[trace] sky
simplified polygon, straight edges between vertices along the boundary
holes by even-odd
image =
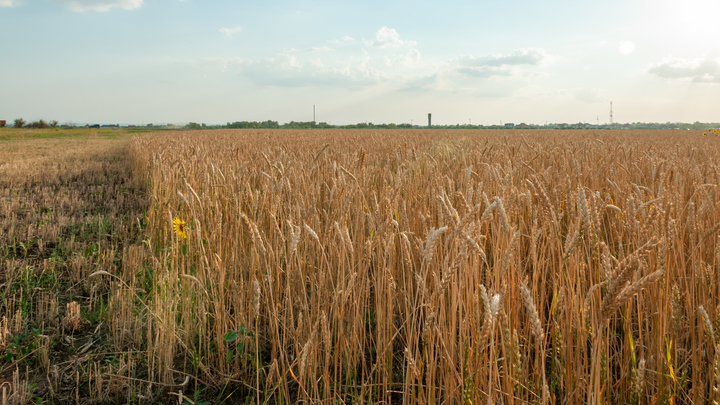
[[[426,124],[428,113],[433,113],[433,124],[567,123],[608,123],[611,101],[615,122],[720,122],[720,0],[556,0],[394,1],[298,0],[294,1],[196,0],[0,0],[0,119],[56,120],[62,123],[109,123],[131,124],[196,122],[214,124],[238,121],[312,121],[314,104],[318,123],[345,124],[362,122]]]

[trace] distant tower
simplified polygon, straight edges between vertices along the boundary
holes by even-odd
[[[613,119],[612,104],[612,100],[610,103],[610,115],[609,117],[611,126],[613,123]]]
[[[428,127],[431,127],[432,123],[431,125],[431,113],[428,113]]]
[[[315,119],[315,105],[313,105],[313,122],[314,124],[316,120]]]

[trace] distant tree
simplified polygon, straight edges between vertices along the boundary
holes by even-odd
[[[304,122],[299,122],[291,121],[291,122],[283,124],[283,128],[305,129],[313,128],[316,127],[316,123],[312,121]]]
[[[34,129],[41,129],[48,128],[49,126],[44,120],[40,119],[41,120],[30,122],[27,126]]]
[[[24,119],[20,118],[14,120],[14,127],[17,128],[22,128],[26,123],[26,121]]]
[[[188,129],[194,130],[198,130],[202,129],[202,128],[200,124],[193,122],[189,122],[185,127]]]
[[[267,120],[268,121],[261,122],[260,125],[263,128],[268,128],[272,129],[279,128],[279,124],[277,121]]]
[[[228,122],[227,124],[227,128],[232,129],[248,128],[248,124],[247,121],[241,121],[243,122],[237,121],[232,123]]]
[[[52,120],[53,121],[50,121],[49,125],[51,126],[49,127],[56,128],[58,126],[59,122],[56,120]]]

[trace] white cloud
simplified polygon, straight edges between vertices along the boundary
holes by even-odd
[[[321,47],[312,47],[308,49],[308,51],[321,52],[330,52],[335,50],[327,46],[323,46]]]
[[[496,67],[516,65],[538,65],[548,56],[543,49],[529,48],[522,48],[516,50],[509,54],[505,55],[501,54],[482,56],[478,57],[468,56],[461,57],[461,59],[467,66],[484,67]]]
[[[333,86],[345,88],[359,88],[376,84],[387,79],[385,73],[371,65],[370,57],[366,51],[360,50],[360,54],[340,55],[330,60],[323,60],[315,54],[307,53],[280,53],[273,56],[255,59],[235,58],[204,58],[193,60],[185,60],[181,62],[209,74],[213,71],[218,72],[224,72],[249,80],[259,86],[286,87],[318,87]]]
[[[282,60],[279,65],[279,68],[283,70],[287,70],[300,68],[301,66],[296,56],[292,55],[284,54],[278,55]]]
[[[403,67],[412,67],[417,66],[420,62],[421,57],[420,53],[417,49],[413,48],[406,53],[398,56],[397,59],[397,64]]]
[[[501,54],[482,56],[477,57],[468,55],[464,55],[450,61],[450,64],[455,67],[456,71],[467,77],[486,78],[494,76],[508,76],[522,72],[521,66],[537,66],[542,64],[552,58],[542,49],[526,48],[516,50],[509,54],[505,55]]]
[[[415,46],[417,43],[414,41],[407,41],[401,40],[399,34],[395,29],[384,26],[377,31],[375,35],[375,41],[365,41],[365,45],[376,47],[381,49],[386,48],[399,48],[403,46]]]
[[[142,0],[47,0],[60,6],[76,12],[92,11],[105,12],[113,8],[119,8],[127,10],[130,10],[138,8],[142,6],[144,1]]]
[[[411,45],[415,42],[402,40],[395,30],[384,27],[377,33],[369,48],[367,41],[354,43],[358,46],[344,47],[315,46],[300,52],[295,49],[283,49],[276,54],[251,59],[217,59],[213,60],[222,70],[260,86],[275,87],[335,87],[354,90],[376,86],[385,86],[387,90],[413,91],[426,93],[463,94],[474,97],[493,98],[507,97],[528,86],[528,79],[541,74],[537,70],[556,57],[546,53],[545,49],[527,48],[517,49],[508,53],[479,56],[467,55],[432,64],[423,61],[419,50]],[[209,68],[205,64],[198,68]]]
[[[507,54],[501,54],[478,56],[464,55],[434,66],[424,66],[419,64],[419,51],[417,55],[418,60],[417,64],[422,67],[416,75],[401,75],[396,77],[402,84],[399,91],[428,92],[443,94],[462,95],[478,98],[502,98],[511,96],[529,87],[528,78],[541,75],[536,70],[556,57],[549,55],[542,49],[528,48],[521,48]],[[392,59],[386,58],[386,64]]]
[[[227,36],[230,36],[234,34],[238,33],[242,31],[242,28],[240,27],[228,28],[222,27],[224,28],[220,28],[219,31]]]
[[[241,68],[241,74],[255,83],[263,86],[294,87],[338,86],[348,88],[356,88],[376,84],[385,78],[384,73],[378,70],[364,65],[361,60],[359,64],[354,60],[327,66],[318,59],[312,59],[306,62],[302,62],[290,55],[282,55],[274,61],[258,61]]]
[[[660,62],[652,65],[648,68],[647,72],[660,78],[699,83],[720,83],[720,58],[714,58],[707,56],[691,60],[676,58],[672,56],[664,59]]]
[[[204,71],[216,69],[219,67],[221,71],[227,71],[231,69],[236,69],[244,65],[252,64],[253,60],[236,57],[232,58],[220,57],[207,57],[195,60],[184,60],[182,62],[194,67],[203,69]]]
[[[348,36],[344,36],[340,39],[337,39],[329,40],[326,42],[337,44],[337,43],[346,42],[350,42],[355,40],[352,37]]]
[[[395,67],[414,68],[419,66],[421,58],[420,52],[417,49],[413,48],[408,51],[408,52],[396,55],[392,57],[384,56],[385,65],[389,67]]]
[[[635,46],[634,42],[627,40],[621,40],[619,44],[619,45],[618,49],[621,54],[626,55],[632,54],[635,50]]]
[[[23,2],[20,0],[0,0],[0,7],[14,7],[19,5]]]

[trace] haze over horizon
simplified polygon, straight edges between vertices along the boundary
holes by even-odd
[[[0,0],[0,78],[0,119],[55,120],[66,122],[145,123],[204,122],[210,124],[241,120],[310,121],[316,104],[318,121],[339,124],[363,122],[424,124],[430,111],[435,124],[471,123],[475,124],[571,122],[608,123],[609,102],[613,101],[615,122],[717,122],[720,91],[720,4],[717,0],[580,2],[565,0],[534,2],[528,0],[460,2],[398,1],[276,1],[252,3],[227,1],[169,0]]]

